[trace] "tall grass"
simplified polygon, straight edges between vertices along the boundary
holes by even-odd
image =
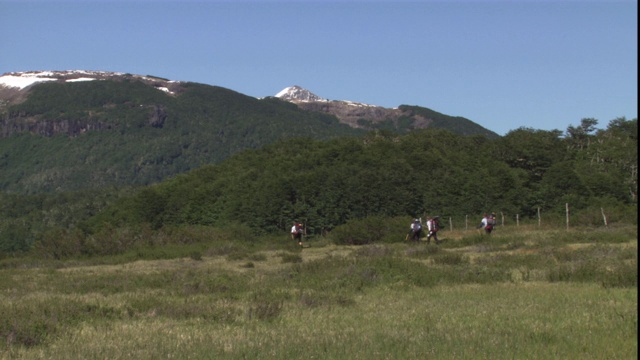
[[[0,279],[0,358],[13,359],[125,358],[232,359],[276,358],[289,359],[422,359],[427,358],[480,359],[637,358],[637,229],[629,226],[611,229],[517,229],[499,226],[491,237],[472,231],[442,231],[442,245],[382,242],[365,245],[332,245],[326,238],[301,249],[286,238],[238,242],[226,237],[190,242],[185,240],[184,249],[173,243],[136,249],[144,253],[164,252],[167,257],[133,256],[135,252],[103,257],[39,262],[33,259],[3,261]]]
[[[429,288],[412,287],[399,293],[395,288],[377,288],[358,295],[351,304],[310,306],[296,297],[267,293],[271,306],[246,304],[246,312],[228,311],[228,317],[168,317],[160,311],[150,311],[135,318],[111,319],[103,317],[92,322],[81,322],[49,340],[47,347],[12,347],[4,353],[10,358],[49,359],[77,358],[142,359],[172,358],[185,359],[251,359],[272,358],[295,359],[321,358],[332,359],[421,359],[428,358],[479,359],[637,358],[637,294],[631,289],[604,290],[596,285],[548,284],[512,285],[511,284],[448,286]],[[225,309],[225,303],[208,308]],[[212,313],[225,314],[220,310]]]

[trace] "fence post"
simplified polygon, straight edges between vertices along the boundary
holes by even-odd
[[[519,226],[519,214],[516,214],[516,225]]]
[[[504,226],[504,214],[505,213],[501,212],[501,226]]]
[[[541,220],[540,209],[538,206],[537,210],[538,222],[538,226],[541,226]]]
[[[601,212],[603,219],[604,225],[605,227],[608,226],[607,219],[605,214],[603,208],[601,208]]]
[[[468,230],[468,215],[465,215],[465,231]]]
[[[568,231],[569,228],[569,203],[567,203],[565,204],[566,210],[566,227]]]
[[[451,216],[450,218],[449,216],[449,221],[450,231],[453,231],[452,220]]]

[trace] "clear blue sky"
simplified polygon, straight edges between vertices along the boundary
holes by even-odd
[[[324,98],[355,101],[388,107],[404,104],[422,106],[448,115],[465,117],[502,135],[520,127],[565,131],[569,125],[578,125],[583,118],[596,118],[601,129],[617,117],[637,118],[638,30],[636,1],[513,1],[322,1],[150,1],[104,1],[0,0],[0,73],[37,70],[103,70],[155,76],[220,86],[254,97],[272,96],[287,86],[299,85]]]

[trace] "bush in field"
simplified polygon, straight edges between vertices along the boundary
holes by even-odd
[[[387,218],[379,216],[371,216],[366,218],[350,220],[345,224],[337,227],[332,231],[330,236],[336,244],[345,245],[360,245],[383,242],[386,243],[403,241],[408,230],[409,226],[411,220],[404,217]]]
[[[54,228],[42,233],[39,240],[33,245],[32,254],[39,258],[60,260],[78,257],[87,257],[125,255],[137,259],[155,259],[191,256],[194,251],[208,256],[219,255],[229,255],[233,253],[242,253],[239,258],[245,257],[248,252],[247,247],[255,243],[257,239],[250,228],[241,224],[234,223],[221,228],[197,225],[169,226],[153,230],[149,224],[116,227],[106,223],[99,231],[92,233],[84,233],[78,229],[70,229]],[[193,249],[200,244],[212,244],[209,249]]]
[[[558,265],[554,267],[549,271],[547,279],[552,282],[564,281],[571,282],[598,282],[605,287],[637,287],[637,253],[633,254],[631,249],[621,249],[617,247],[597,244],[576,250],[569,250],[565,249],[553,251],[553,256],[558,260]]]
[[[29,347],[41,345],[50,337],[54,337],[63,329],[70,325],[97,317],[104,318],[118,318],[122,316],[113,307],[83,303],[78,301],[70,301],[66,299],[49,299],[45,300],[33,300],[23,303],[6,302],[0,305],[0,343],[0,347],[18,345]]]
[[[448,252],[443,252],[433,257],[434,264],[447,265],[463,265],[469,263],[469,259],[465,256],[461,254]]]
[[[40,241],[35,243],[33,251],[38,257],[46,259],[52,258],[56,260],[79,256],[84,253],[85,238],[79,231],[57,228],[42,233]]]
[[[284,252],[279,254],[282,260],[282,263],[299,263],[303,261],[302,256],[299,254],[295,254],[287,252]]]

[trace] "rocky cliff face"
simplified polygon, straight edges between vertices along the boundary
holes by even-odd
[[[55,120],[17,113],[18,114],[11,114],[5,118],[0,118],[0,138],[7,137],[14,134],[27,132],[47,137],[63,134],[73,137],[88,131],[93,131],[108,130],[114,128],[113,124],[94,120],[90,118],[68,119]],[[148,115],[146,125],[157,128],[162,128],[167,117],[167,112],[163,107],[153,105],[147,107]]]
[[[427,128],[432,121],[423,117],[395,108],[388,108],[356,102],[340,100],[328,100],[314,94],[309,91],[298,86],[293,86],[284,89],[275,96],[279,98],[296,104],[301,108],[306,110],[326,113],[336,116],[340,122],[355,128],[370,129],[383,122],[388,122],[396,126],[401,118],[411,118],[412,128],[416,129]]]
[[[53,121],[44,119],[40,120],[33,118],[25,118],[16,117],[7,119],[0,119],[0,138],[7,137],[17,133],[21,133],[28,132],[39,135],[49,137],[59,134],[65,134],[69,136],[75,136],[87,131],[108,129],[110,125],[86,121],[88,120],[65,120]]]
[[[113,124],[105,123],[92,118],[90,111],[87,116],[69,119],[52,119],[38,115],[34,116],[21,112],[10,112],[6,109],[11,105],[18,104],[26,100],[33,86],[40,83],[48,82],[69,83],[74,82],[107,80],[120,81],[130,80],[140,81],[158,90],[170,95],[177,95],[183,91],[182,83],[151,76],[143,76],[112,72],[90,71],[32,71],[7,73],[0,76],[0,138],[9,136],[13,134],[27,132],[49,137],[58,134],[73,136],[89,131],[112,129]],[[167,117],[167,111],[161,106],[151,104],[144,106],[148,113],[146,125],[157,128],[162,128]]]

